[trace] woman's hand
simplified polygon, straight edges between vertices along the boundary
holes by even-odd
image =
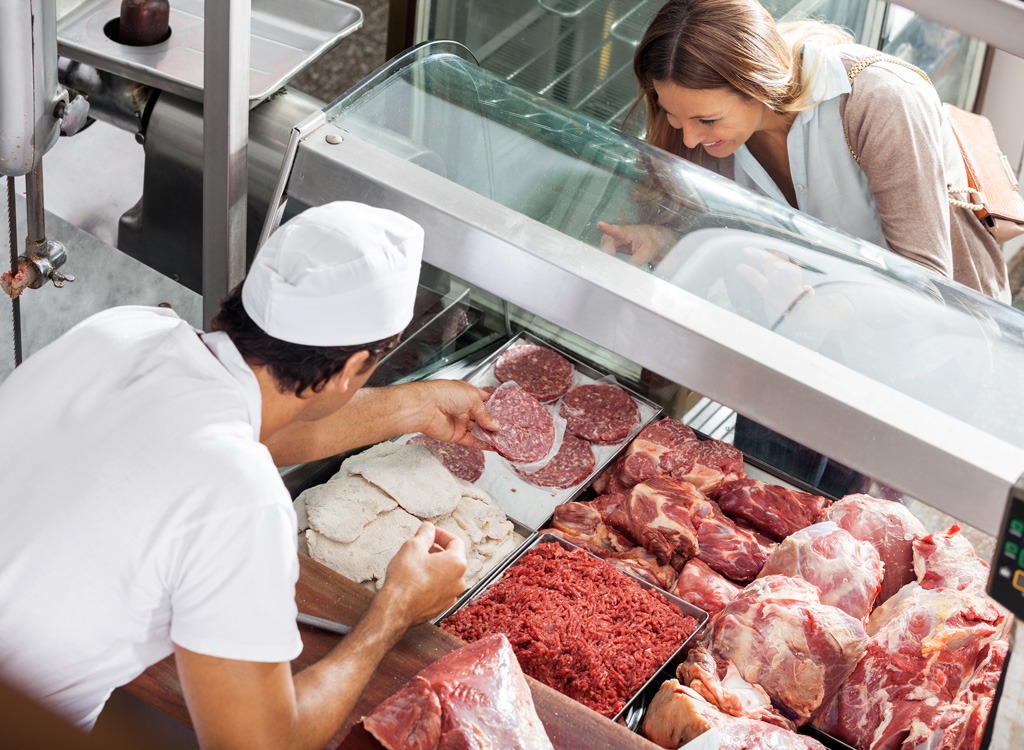
[[[660,261],[676,241],[675,233],[666,227],[648,224],[614,224],[598,221],[597,226],[604,235],[601,241],[601,250],[610,254],[621,253],[629,256],[629,262],[637,266]]]

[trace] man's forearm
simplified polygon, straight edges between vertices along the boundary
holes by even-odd
[[[267,446],[278,466],[288,466],[327,457],[392,438],[414,429],[415,413],[407,407],[411,400],[405,397],[413,385],[407,385],[360,389],[345,406],[328,417],[317,421],[291,424],[275,433],[267,442]]]
[[[296,727],[299,735],[291,747],[323,747],[351,713],[375,670],[388,651],[401,639],[406,629],[404,622],[385,609],[373,607],[348,636],[324,658],[296,676],[294,680],[296,694],[297,718]]]

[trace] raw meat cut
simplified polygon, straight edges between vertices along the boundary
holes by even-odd
[[[601,515],[591,503],[569,502],[556,506],[551,520],[552,528],[557,534],[571,543],[575,544],[600,557],[607,558],[636,547],[633,542],[617,531],[607,526],[603,521]]]
[[[549,403],[555,401],[569,390],[573,381],[574,367],[568,359],[550,348],[531,344],[520,344],[506,349],[498,358],[494,367],[494,375],[501,382],[513,381],[543,403]]]
[[[683,614],[664,595],[643,586],[608,563],[577,549],[566,549],[556,542],[542,542],[525,554],[471,602],[440,622],[442,629],[469,642],[497,632],[506,634],[525,673],[608,717],[616,716],[628,700],[683,644],[699,625],[694,618]]]
[[[915,580],[912,543],[916,536],[925,534],[926,530],[917,518],[904,506],[897,502],[859,494],[848,495],[827,508],[827,518],[849,532],[857,539],[871,543],[876,549],[884,566],[884,576],[881,589],[876,599],[875,607],[886,601],[904,585]]]
[[[790,730],[794,728],[793,723],[779,714],[772,706],[771,698],[761,686],[744,681],[731,661],[717,658],[703,646],[697,646],[690,650],[686,660],[676,669],[676,678],[721,711],[734,716],[762,721]]]
[[[712,513],[700,518],[697,530],[699,546],[697,557],[719,573],[735,581],[745,582],[753,580],[759,573],[774,548],[773,542],[749,528],[745,528],[725,515],[713,501],[706,501],[711,505]]]
[[[666,418],[645,427],[627,447],[626,451],[607,469],[598,476],[594,483],[595,490],[600,493],[626,493],[637,484],[661,476],[671,476],[675,472],[687,475],[693,468],[696,457],[696,446],[698,439],[692,429],[677,420]]]
[[[699,549],[697,528],[701,518],[715,513],[712,504],[691,485],[668,478],[659,477],[633,487],[627,499],[604,518],[607,524],[621,530],[658,558],[659,562],[680,569],[687,559],[696,555]]]
[[[952,588],[984,595],[990,570],[989,564],[979,558],[969,540],[962,534],[958,525],[954,524],[944,532],[928,534],[913,540],[913,568],[918,581],[923,588]]]
[[[583,439],[599,445],[611,445],[625,440],[640,420],[640,414],[636,402],[625,390],[617,386],[602,384],[580,385],[568,391],[562,401],[559,413],[566,421],[567,431]]]
[[[859,620],[867,619],[880,588],[883,577],[883,566],[875,549],[870,543],[857,540],[848,532],[829,520],[806,527],[787,537],[771,554],[760,573],[761,577],[772,575],[782,575],[800,578],[816,586],[820,591],[821,602],[837,607]]]
[[[867,625],[870,638],[865,655],[827,708],[814,722],[819,729],[864,750],[897,750],[913,731],[915,747],[940,747],[941,737],[932,736],[944,726],[961,725],[966,736],[969,711],[949,707],[952,702],[985,712],[992,704],[979,702],[980,696],[993,694],[998,673],[994,661],[1003,650],[1004,634],[1008,632],[1005,614],[990,600],[967,591],[951,589],[927,589],[911,582],[873,612]],[[983,717],[975,716],[975,723],[985,724]]]
[[[802,580],[783,576],[766,576],[751,583],[715,617],[701,642],[718,658],[731,660],[743,679],[764,688],[781,714],[799,726],[808,722],[818,709],[828,702],[853,670],[865,650],[868,638],[861,622],[835,607],[821,603],[818,588]]]
[[[381,703],[363,719],[363,726],[388,750],[426,750],[435,748],[493,750],[520,748],[527,750],[549,750],[553,747],[536,712],[529,687],[508,640],[502,634],[495,634],[453,651],[424,668],[410,683]]]
[[[420,445],[426,448],[441,461],[444,466],[457,477],[466,481],[474,482],[481,477],[485,467],[485,458],[483,452],[479,449],[450,442],[437,440],[424,435],[420,434],[411,438],[408,442],[414,445]]]
[[[666,591],[671,591],[679,574],[671,566],[659,564],[656,557],[641,547],[633,547],[628,550],[614,553],[612,557],[608,558],[611,563],[621,570],[660,588]]]
[[[658,745],[673,750],[693,740],[713,728],[719,733],[717,750],[824,750],[824,746],[813,739],[761,721],[735,717],[718,710],[694,691],[672,679],[664,682],[648,708],[642,726],[643,735]]]
[[[722,609],[741,591],[741,587],[730,581],[713,570],[702,561],[696,558],[688,561],[681,570],[675,585],[669,592],[706,611],[713,617]]]
[[[732,445],[718,440],[705,440],[692,445],[693,463],[687,470],[684,463],[670,472],[672,477],[692,484],[703,493],[710,494],[727,482],[744,478],[743,468],[744,464],[742,453]]]
[[[751,479],[741,479],[723,483],[709,494],[729,516],[743,520],[762,533],[778,541],[801,529],[824,519],[829,502],[826,498]]]
[[[595,456],[590,443],[566,432],[556,455],[541,469],[533,473],[526,473],[515,467],[516,473],[529,483],[539,486],[565,489],[579,484],[589,477],[595,466]]]
[[[555,433],[553,416],[539,401],[519,386],[501,385],[486,402],[488,410],[500,426],[497,431],[485,433],[481,430],[475,433],[480,438],[491,443],[497,452],[511,461],[528,463],[542,459],[550,453],[554,445]]]

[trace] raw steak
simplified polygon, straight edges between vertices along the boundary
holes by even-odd
[[[660,588],[669,592],[673,587],[678,575],[677,571],[669,565],[663,565],[658,562],[656,557],[641,547],[634,547],[623,552],[616,552],[608,560],[614,565],[621,570]]]
[[[633,548],[635,544],[617,531],[607,526],[598,512],[590,503],[569,502],[556,506],[552,518],[552,530],[567,541],[582,547],[604,559]]]
[[[530,483],[538,486],[565,489],[581,483],[590,475],[595,466],[595,456],[590,443],[566,432],[556,454],[541,470],[528,474],[515,467],[517,474]]]
[[[928,534],[917,538],[913,541],[913,567],[918,581],[923,588],[952,588],[984,595],[990,570],[989,565],[977,556],[972,544],[960,531],[960,527],[955,524],[944,532]]]
[[[695,558],[688,561],[681,570],[674,587],[669,591],[682,599],[706,611],[713,616],[726,606],[741,591],[741,587],[730,581],[713,570],[700,559]]]
[[[771,554],[759,576],[780,575],[801,578],[819,588],[822,603],[835,606],[859,620],[865,620],[881,587],[883,576],[883,566],[875,549],[870,543],[857,540],[845,530],[828,520],[798,531],[783,540]]]
[[[415,436],[408,441],[411,444],[423,446],[436,456],[451,473],[463,480],[473,482],[480,478],[484,470],[485,464],[484,452],[479,449],[450,442],[437,440],[421,434]]]
[[[901,503],[859,494],[849,495],[834,503],[827,510],[827,518],[849,532],[857,539],[871,543],[878,552],[884,567],[884,576],[881,589],[876,599],[875,607],[886,601],[904,585],[915,580],[912,544],[914,537],[927,533],[922,524]]]
[[[897,750],[911,734],[931,737],[936,745],[915,741],[915,747],[939,747],[942,736],[932,737],[943,725],[961,724],[966,733],[966,716],[949,704],[980,705],[978,697],[994,693],[994,655],[1003,653],[1001,635],[1006,632],[1005,615],[988,599],[966,591],[950,589],[925,589],[911,582],[873,612],[867,624],[870,637],[866,653],[827,709],[814,722],[818,728],[863,750]],[[976,745],[953,745],[973,749]]]
[[[711,506],[713,512],[700,518],[697,530],[699,549],[697,557],[723,576],[739,582],[750,582],[758,575],[775,545],[763,535],[742,526],[725,515],[713,501],[707,501]]]
[[[606,524],[619,529],[657,557],[659,562],[680,569],[686,560],[699,553],[698,528],[701,518],[714,514],[713,505],[691,485],[668,478],[659,477],[633,487],[627,499],[605,517]]]
[[[617,386],[600,384],[592,384],[573,387],[563,398],[559,414],[566,419],[566,430],[579,437],[599,445],[610,445],[624,441],[640,420],[639,410],[633,398],[623,389]]]
[[[675,459],[682,462],[669,472],[672,477],[692,484],[703,493],[710,494],[725,483],[746,477],[743,472],[744,462],[742,453],[732,445],[718,440],[705,440],[691,445],[689,449],[692,453],[692,463],[687,467],[687,461],[680,461],[686,452],[682,449],[675,454]]]
[[[672,679],[664,682],[648,708],[642,726],[642,732],[648,739],[665,748],[675,749],[695,739],[713,727],[719,734],[716,750],[824,750],[824,746],[813,739],[762,721],[735,717],[720,711],[693,690]]]
[[[808,722],[818,709],[827,703],[854,669],[867,645],[867,635],[861,622],[835,607],[822,604],[816,587],[802,580],[783,576],[766,576],[751,583],[716,616],[701,642],[718,658],[732,661],[744,681],[764,687],[781,714],[799,726]]]
[[[479,596],[440,623],[443,630],[471,642],[496,631],[508,635],[524,672],[610,718],[619,712],[629,698],[675,653],[696,629],[697,621],[683,614],[660,593],[644,587],[603,560],[596,559],[581,549],[566,550],[559,543],[540,543],[510,567]]]
[[[389,750],[417,750],[429,748],[472,748],[482,750],[506,750],[510,748],[548,750],[553,747],[536,712],[528,684],[508,640],[500,633],[479,640],[446,655],[423,669],[409,684],[387,699],[363,719],[364,727]]]
[[[540,402],[521,387],[503,385],[496,390],[486,403],[489,412],[501,427],[497,431],[488,433],[479,432],[477,436],[490,442],[498,453],[511,461],[528,463],[543,459],[553,449],[555,434],[553,416]]]
[[[688,470],[693,466],[694,454],[692,449],[685,449],[692,443],[696,443],[698,439],[693,430],[681,422],[670,418],[666,418],[645,427],[628,446],[624,454],[595,480],[594,487],[597,492],[628,492],[629,488],[660,475],[667,475],[678,469]]]
[[[778,541],[801,529],[824,519],[829,502],[826,498],[751,479],[739,479],[721,484],[710,496],[728,515],[743,520],[762,533]]]
[[[497,359],[494,369],[494,375],[501,382],[514,381],[542,403],[549,403],[555,401],[569,390],[572,384],[574,368],[569,360],[554,350],[543,346],[528,344],[521,344],[506,349]]]
[[[763,721],[790,730],[794,729],[793,723],[779,714],[772,706],[771,698],[761,686],[749,683],[741,677],[732,662],[717,658],[703,646],[697,646],[690,650],[686,660],[676,669],[676,677],[718,709],[733,716]]]

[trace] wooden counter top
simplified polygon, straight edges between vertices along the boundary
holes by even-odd
[[[352,715],[326,747],[333,748],[380,750],[381,746],[356,722],[380,702],[401,687],[424,666],[460,646],[462,641],[427,623],[412,629],[384,659],[359,700]],[[554,746],[560,750],[575,748],[591,750],[656,750],[657,746],[556,691],[528,677],[536,708]],[[366,609],[372,596],[367,590],[308,557],[300,554],[300,575],[296,590],[296,598],[300,611],[348,624],[354,624]],[[181,722],[190,725],[173,659],[169,657],[150,668],[124,689]],[[337,643],[338,636],[312,628],[299,626],[305,649],[293,663],[293,671],[298,672],[318,660]]]

